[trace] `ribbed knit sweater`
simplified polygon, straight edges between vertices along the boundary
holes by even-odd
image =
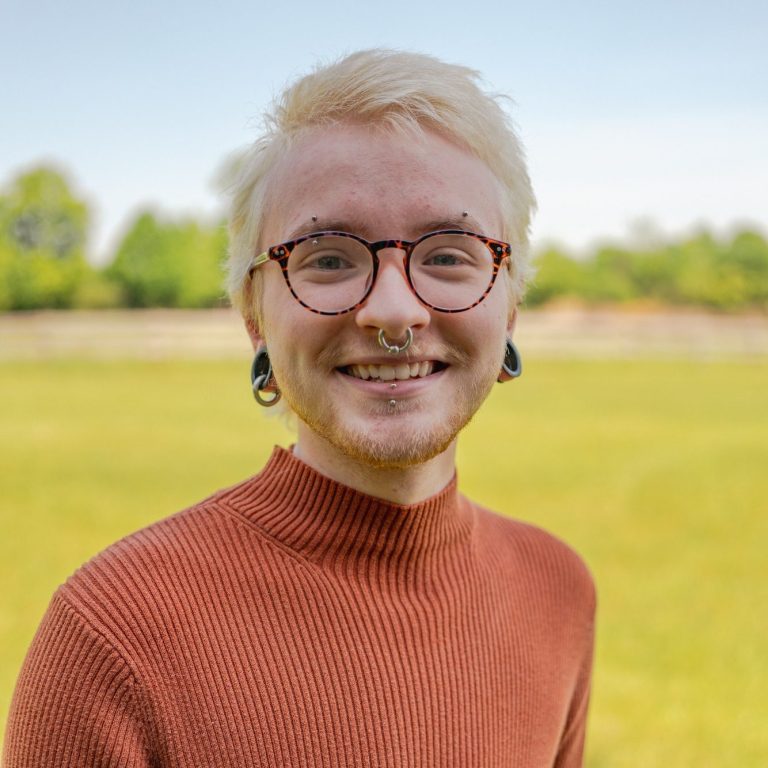
[[[278,447],[262,473],[115,543],[76,572],[55,594],[25,660],[12,704],[3,758],[6,768],[89,767],[151,768],[344,768],[351,767],[496,768],[573,767],[582,763],[593,641],[594,589],[588,570],[570,548],[540,529],[483,509],[458,494],[455,480],[435,497],[407,507],[371,497],[328,479]]]

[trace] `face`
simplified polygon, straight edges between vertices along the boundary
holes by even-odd
[[[253,332],[255,343],[266,343],[277,382],[286,400],[299,417],[299,441],[320,438],[331,448],[368,466],[394,468],[420,464],[446,451],[490,391],[501,366],[505,339],[511,329],[509,298],[502,275],[482,303],[466,312],[441,313],[422,304],[408,286],[402,250],[386,249],[379,253],[380,267],[376,282],[364,305],[345,315],[323,316],[306,310],[291,295],[277,262],[261,265],[263,284],[261,326]],[[421,139],[389,135],[366,126],[335,126],[306,133],[274,169],[261,245],[271,246],[317,230],[343,230],[373,241],[388,239],[412,240],[435,229],[461,228],[501,240],[502,228],[497,181],[486,166],[466,150],[430,132]],[[376,338],[382,329],[390,343],[402,343],[410,327],[414,339],[408,351],[393,356],[380,347]]]

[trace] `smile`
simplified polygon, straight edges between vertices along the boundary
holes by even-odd
[[[401,363],[394,365],[355,364],[343,367],[339,369],[342,373],[359,379],[386,382],[423,378],[445,368],[445,364],[438,361],[421,361],[423,362]]]

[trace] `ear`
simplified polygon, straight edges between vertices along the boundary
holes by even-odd
[[[245,318],[245,325],[253,347],[254,351],[258,350],[260,347],[264,346],[264,341],[257,324],[256,319],[252,316]]]
[[[507,335],[510,340],[513,336],[517,318],[518,308],[514,307],[511,312],[508,319],[507,328]]]

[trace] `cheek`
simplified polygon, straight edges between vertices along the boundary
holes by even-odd
[[[264,269],[262,289],[261,316],[265,341],[270,346],[284,345],[283,338],[286,334],[286,330],[294,327],[300,318],[296,310],[302,310],[301,306],[294,300],[287,287],[278,266],[274,264],[272,269]]]
[[[489,366],[494,366],[502,360],[504,352],[504,347],[507,336],[507,304],[505,300],[501,302],[493,302],[487,307],[485,312],[480,313],[475,319],[472,330],[472,340],[477,352],[478,359],[486,361]]]
[[[502,344],[506,335],[509,316],[509,304],[505,287],[498,283],[484,301],[468,313],[474,316],[466,319],[471,320],[473,335],[490,343],[500,339]]]

